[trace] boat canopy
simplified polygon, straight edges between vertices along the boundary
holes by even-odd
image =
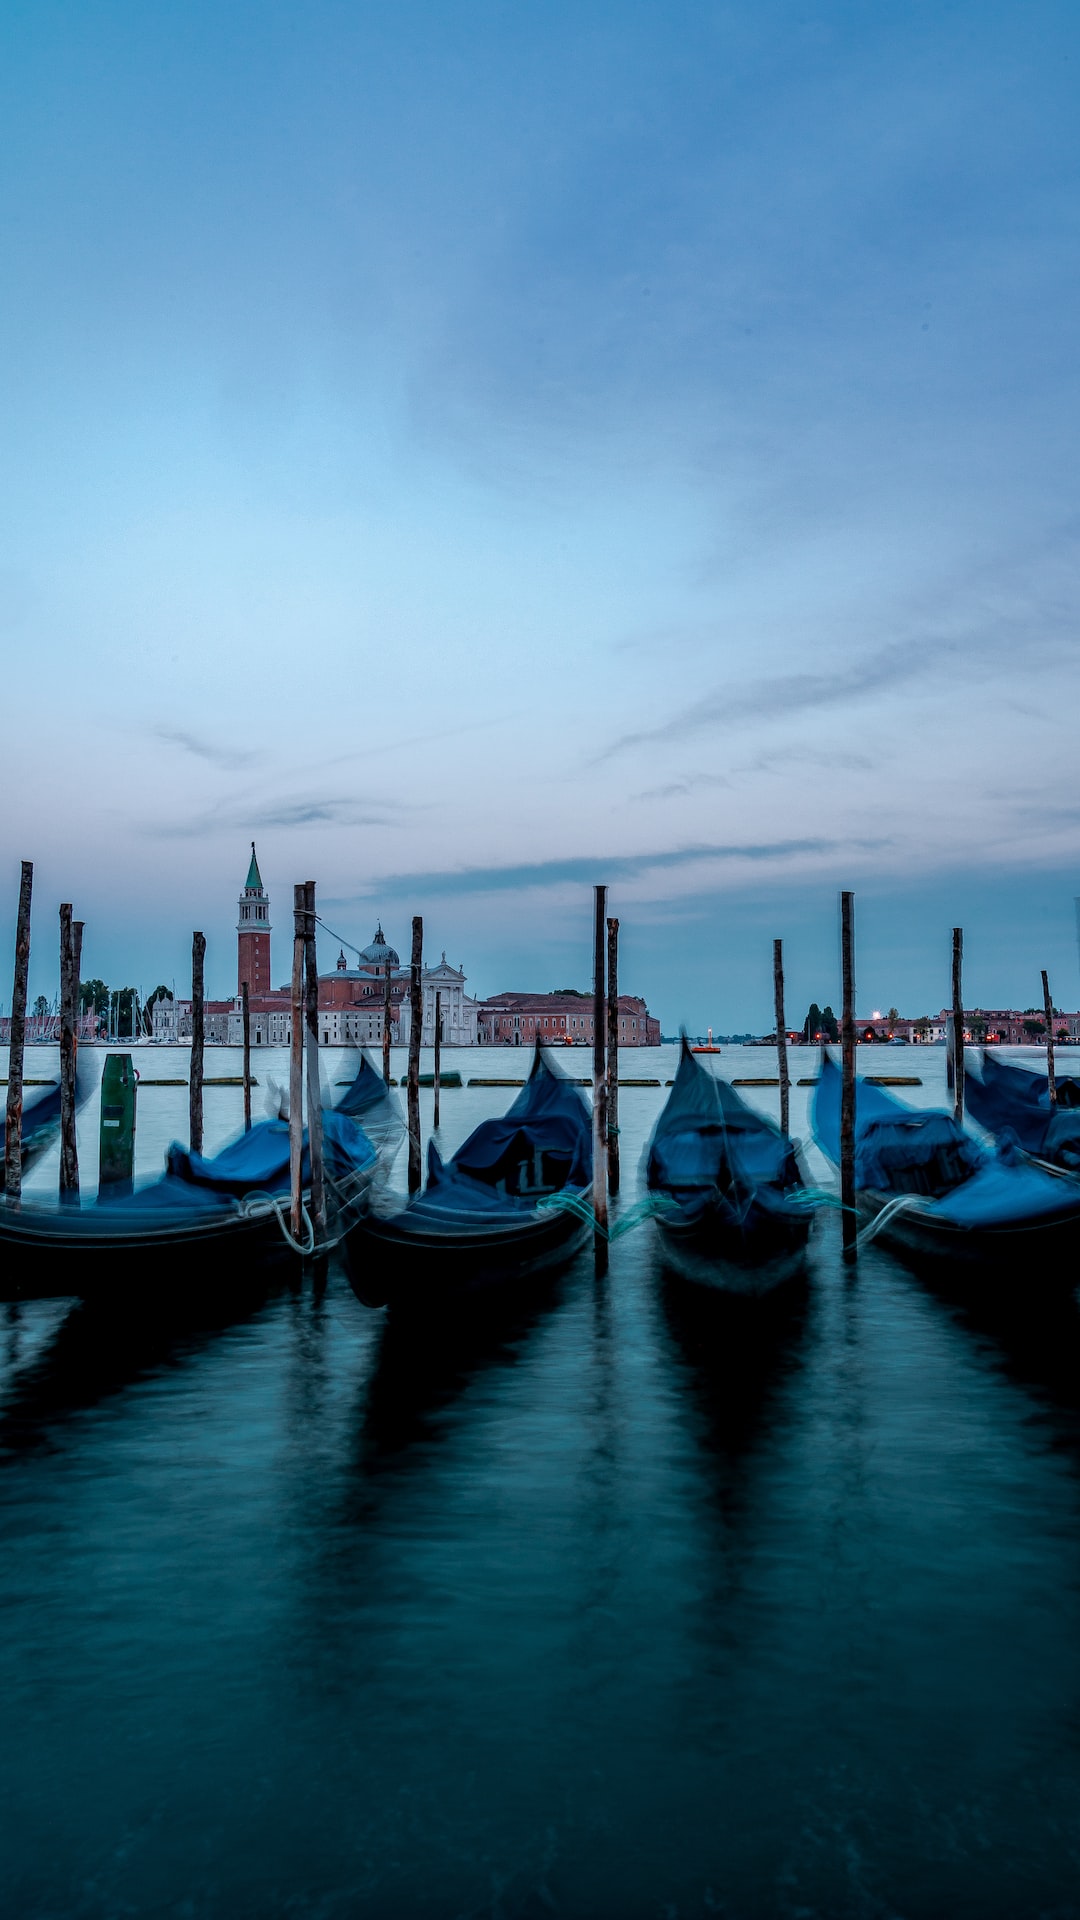
[[[769,1117],[751,1109],[730,1084],[714,1075],[694,1056],[684,1035],[680,1060],[669,1098],[655,1128],[647,1156],[647,1183],[650,1189],[666,1191],[688,1201],[693,1194],[709,1194],[738,1182],[749,1189],[788,1188],[801,1184],[793,1143]]]
[[[268,1120],[253,1126],[212,1159],[193,1153],[175,1141],[167,1152],[167,1177],[239,1198],[253,1192],[283,1194],[289,1191],[289,1127],[286,1121]],[[323,1110],[324,1164],[328,1177],[340,1179],[375,1166],[377,1156],[374,1148],[354,1119],[335,1110]],[[305,1128],[301,1170],[303,1185],[310,1184],[310,1159]]]
[[[1066,1112],[1080,1108],[1080,1078],[1066,1075],[1056,1079],[1057,1109],[1050,1107],[1047,1076],[999,1059],[989,1050],[984,1050],[978,1070],[969,1069],[965,1081],[966,1103],[973,1118],[995,1137],[1010,1131],[1026,1152],[1037,1154],[1048,1153],[1047,1134],[1057,1112]]]
[[[562,1190],[586,1188],[592,1177],[591,1114],[578,1088],[551,1067],[538,1046],[530,1078],[503,1117],[481,1123],[452,1158],[444,1163],[433,1141],[428,1146],[428,1180],[424,1192],[410,1200],[406,1212],[411,1221],[446,1224],[448,1216],[491,1216],[533,1210],[539,1198]]]

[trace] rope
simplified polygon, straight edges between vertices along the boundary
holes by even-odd
[[[285,1201],[264,1192],[246,1195],[241,1203],[241,1213],[245,1219],[269,1218],[273,1214],[289,1247],[302,1258],[310,1257],[315,1251],[315,1238],[314,1229],[306,1207],[302,1203],[301,1212],[307,1237],[305,1245],[295,1240],[285,1216]]]
[[[886,1225],[901,1212],[908,1211],[920,1204],[920,1196],[911,1194],[902,1194],[895,1197],[884,1206],[878,1214],[858,1235],[855,1242],[857,1251],[869,1244]]]

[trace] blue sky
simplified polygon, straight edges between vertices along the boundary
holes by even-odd
[[[87,923],[86,970],[112,980],[182,979],[193,926],[205,927],[215,990],[233,987],[235,898],[255,834],[282,938],[292,880],[315,876],[328,922],[359,942],[380,914],[401,946],[413,911],[481,990],[587,981],[590,881],[608,878],[624,930],[624,984],[647,993],[668,1026],[760,1027],[768,1020],[771,936],[787,938],[793,999],[836,993],[836,889],[859,895],[860,1004],[936,1008],[947,994],[949,926],[965,921],[974,996],[1029,1005],[1049,964],[1063,1005],[1080,999],[1072,897],[1080,888],[1076,762],[1079,15],[1067,5],[471,5],[104,5],[9,7],[0,34],[3,280],[0,290],[0,607],[6,714],[0,936],[9,954],[19,857],[36,860],[35,988],[53,990],[56,902],[71,896]]]

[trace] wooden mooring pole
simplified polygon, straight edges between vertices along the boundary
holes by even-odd
[[[243,1106],[245,1131],[250,1131],[252,1123],[251,1098],[251,1049],[250,1026],[250,1002],[249,983],[245,980],[241,987],[242,1034],[243,1058]]]
[[[782,939],[774,939],[773,947],[774,1001],[778,1064],[779,1090],[779,1122],[782,1134],[789,1134],[790,1102],[790,1084],[787,1045]]]
[[[1041,973],[1046,1024],[1046,1041],[1048,1088],[1048,1100],[1051,1107],[1057,1106],[1052,997],[1049,988],[1047,972],[1044,968]]]
[[[855,1045],[854,894],[846,891],[841,894],[842,995],[842,1066],[840,1148],[843,1259],[850,1264],[856,1259],[858,1225],[855,1208],[855,1124],[856,1120]]]
[[[10,1035],[5,1137],[5,1192],[9,1202],[18,1203],[21,1195],[21,1172],[23,1090],[26,1006],[27,998],[33,868],[32,862],[22,861],[15,948]]]
[[[442,1023],[441,1008],[441,993],[438,989],[435,994],[433,1083],[434,1103],[433,1125],[437,1129],[440,1124],[440,1091]]]
[[[305,931],[305,989],[308,1129],[310,1168],[311,1216],[317,1247],[325,1247],[327,1222],[323,1146],[322,1097],[320,1075],[318,985],[315,900],[316,883],[310,879],[304,885]]]
[[[391,1077],[392,982],[391,975],[391,963],[388,958],[385,964],[382,1047],[383,1071],[384,1082],[389,1086]]]
[[[74,975],[74,942],[71,904],[63,903],[60,907],[60,985],[61,989],[60,1060],[61,1139],[60,1144],[60,1192],[62,1200],[75,1201],[79,1193],[79,1174],[76,1131]]]
[[[200,930],[193,933],[192,958],[192,1039],[189,1081],[189,1127],[190,1149],[192,1153],[201,1153],[203,1144],[203,1095],[205,1028],[204,985],[205,937]]]
[[[290,1160],[291,1228],[294,1241],[303,1242],[303,1191],[302,1168],[303,1134],[303,1075],[305,927],[306,918],[304,889],[301,883],[294,886],[294,930],[291,989],[289,1115]]]
[[[619,1096],[618,1079],[619,1065],[618,952],[619,918],[607,918],[607,1027],[606,1114],[608,1195],[618,1195],[620,1183]]]
[[[81,972],[81,964],[84,928],[84,922],[74,920],[72,931],[73,955],[74,1041],[76,1061],[77,1057],[80,1014]]]
[[[594,1248],[597,1270],[604,1271],[607,1265],[607,1114],[605,988],[606,943],[605,939],[606,887],[598,884],[595,888],[593,1027],[594,1048],[593,1071],[593,1205],[595,1225]]]
[[[421,915],[412,918],[412,941],[410,971],[410,1018],[407,1081],[408,1185],[409,1194],[419,1191],[422,1184],[422,1153],[419,1092],[419,1067],[422,1030],[422,959],[423,923]]]
[[[962,928],[954,927],[952,937],[952,1009],[954,1116],[958,1124],[962,1124],[964,1116],[964,1025],[962,979],[963,933]]]

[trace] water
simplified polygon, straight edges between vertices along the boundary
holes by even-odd
[[[1068,1915],[1080,1912],[1080,1348],[1073,1303],[1051,1315],[972,1306],[917,1281],[877,1246],[845,1275],[832,1216],[824,1220],[806,1293],[761,1316],[690,1298],[662,1276],[648,1227],[615,1242],[605,1282],[582,1260],[516,1321],[430,1348],[357,1305],[338,1274],[218,1327],[121,1329],[63,1301],[0,1309],[0,1699],[0,1912],[21,1916],[337,1916]],[[142,1090],[139,1167],[148,1173],[186,1116],[184,1089]],[[624,1206],[633,1204],[637,1157],[664,1090],[624,1091]],[[446,1150],[511,1094],[475,1089],[443,1095]],[[940,1051],[860,1054],[860,1068],[923,1073],[922,1102],[943,1096]],[[239,1094],[207,1093],[208,1146],[236,1125]],[[767,1074],[769,1054],[733,1049],[723,1069]],[[175,1072],[176,1053],[143,1051],[143,1072]],[[673,1054],[637,1055],[635,1068],[667,1078]],[[472,1053],[464,1071],[496,1070]]]

